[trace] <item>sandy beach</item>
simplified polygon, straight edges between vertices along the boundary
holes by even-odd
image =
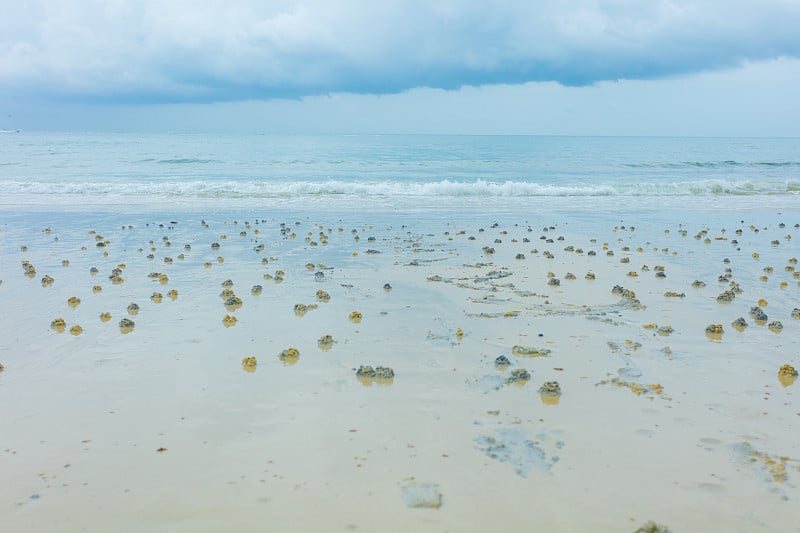
[[[6,531],[215,531],[225,527],[241,531],[508,531],[535,525],[539,531],[633,531],[648,524],[676,531],[791,531],[800,469],[797,428],[800,413],[792,369],[798,367],[798,216],[728,220],[728,225],[663,225],[646,219],[619,224],[511,216],[495,219],[465,215],[315,217],[201,216],[186,212],[175,215],[60,215],[61,226],[41,225],[49,216],[5,217],[1,293],[7,310],[1,333],[0,436],[0,525]],[[736,328],[731,323],[741,316],[748,326]],[[756,321],[754,306],[768,316]]]

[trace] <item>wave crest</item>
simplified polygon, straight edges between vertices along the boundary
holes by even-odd
[[[236,198],[240,197],[263,198],[284,198],[337,195],[364,197],[376,196],[389,197],[540,197],[597,196],[700,196],[797,194],[800,190],[800,181],[777,181],[767,182],[712,180],[657,183],[653,182],[589,184],[565,184],[559,185],[520,181],[490,181],[480,179],[472,181],[457,181],[445,180],[424,182],[382,181],[361,182],[340,180],[312,181],[255,181],[251,180],[129,181],[122,183],[91,181],[84,182],[10,181],[0,182],[0,192],[3,196],[24,195],[62,195],[92,197],[123,197]]]

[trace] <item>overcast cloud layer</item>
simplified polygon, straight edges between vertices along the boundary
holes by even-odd
[[[202,1],[136,0],[0,0],[0,92],[118,102],[234,101],[244,99],[294,98],[339,92],[385,94],[421,87],[452,89],[472,85],[511,84],[533,81],[553,81],[566,85],[585,85],[604,80],[655,78],[725,68],[778,57],[800,57],[800,1],[794,0],[728,1],[706,0],[557,0],[485,2],[410,0],[288,0],[266,1],[206,0]]]

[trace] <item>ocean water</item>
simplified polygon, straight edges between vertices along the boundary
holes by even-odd
[[[683,138],[393,135],[353,136],[198,135],[188,134],[154,135],[119,133],[20,133],[0,133],[0,203],[10,209],[16,206],[104,207],[112,205],[165,206],[171,209],[203,207],[276,208],[292,206],[314,210],[475,209],[569,209],[589,207],[611,212],[622,207],[647,209],[696,206],[702,209],[781,208],[794,206],[800,193],[800,139]]]

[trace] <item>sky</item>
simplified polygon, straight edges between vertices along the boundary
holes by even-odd
[[[479,134],[800,136],[800,36],[800,0],[493,0],[203,0],[0,0],[0,129],[45,130],[251,132],[280,133],[456,133]]]

